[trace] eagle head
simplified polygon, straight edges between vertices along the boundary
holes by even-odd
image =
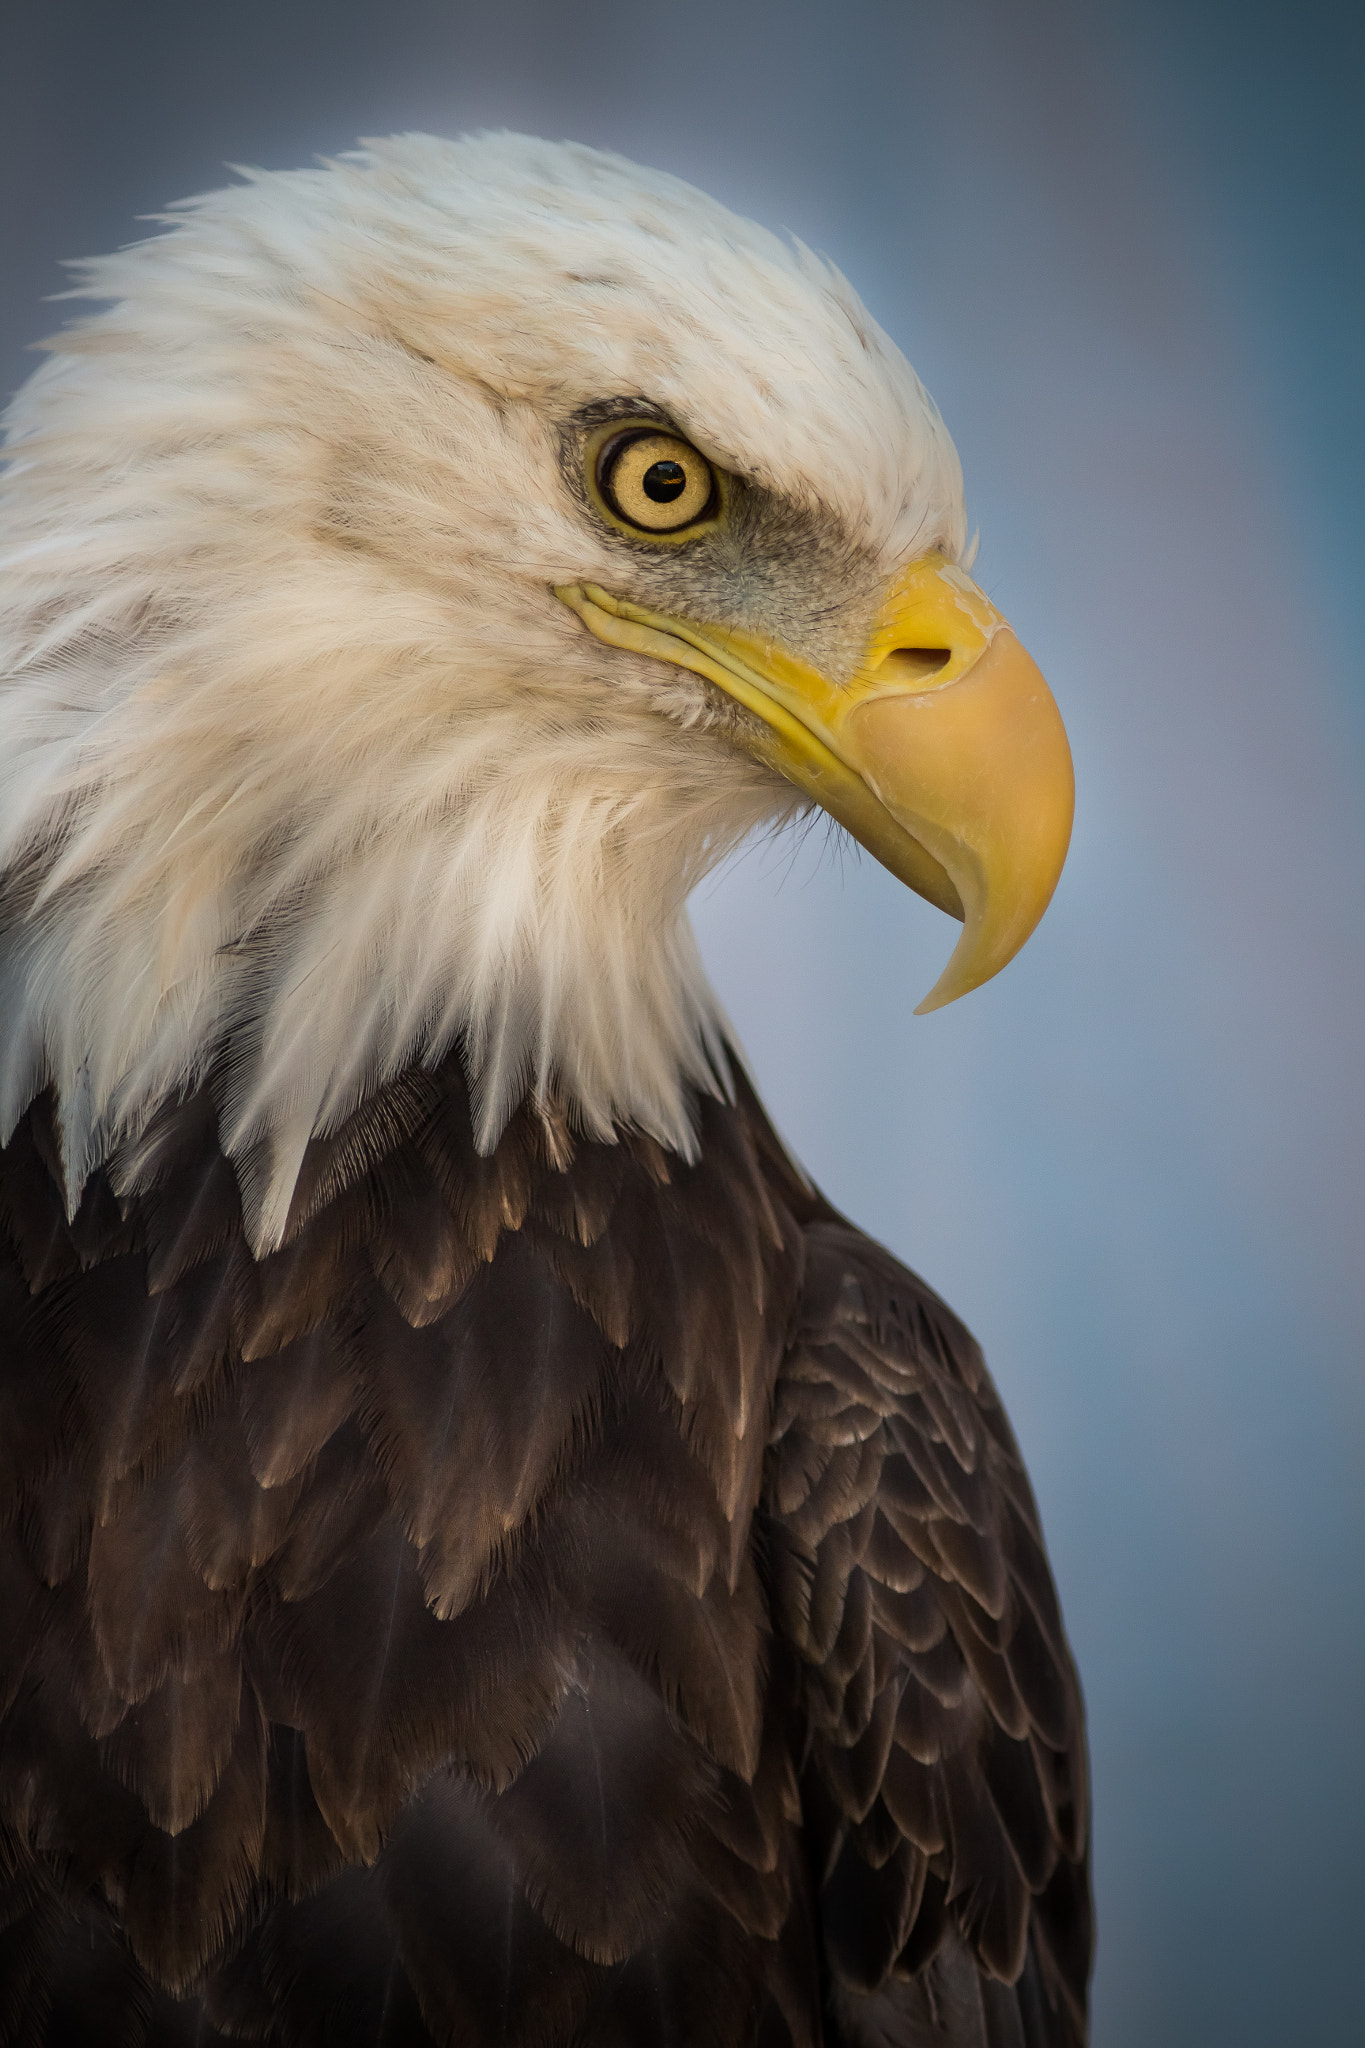
[[[1043,678],[965,570],[961,468],[933,402],[838,272],[673,179],[591,150],[500,135],[452,143],[408,135],[302,173],[259,175],[173,210],[164,234],[82,268],[79,289],[103,308],[65,331],[11,408],[0,593],[0,1121],[6,1134],[38,1090],[55,1091],[70,1202],[99,1162],[135,1183],[139,1140],[160,1106],[209,1081],[258,1251],[283,1241],[303,1148],[387,1079],[462,1044],[483,1146],[529,1092],[590,1135],[633,1124],[689,1154],[696,1091],[726,1087],[725,1029],[685,919],[687,892],[744,834],[818,805],[965,930],[930,1005],[995,974],[1042,916],[1064,859],[1071,818],[1071,760]]]

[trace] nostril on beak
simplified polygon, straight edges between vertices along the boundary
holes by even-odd
[[[878,680],[897,681],[913,688],[927,687],[952,658],[952,652],[948,647],[897,647],[888,653],[878,670]]]

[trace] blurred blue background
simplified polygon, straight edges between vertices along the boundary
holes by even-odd
[[[1261,2048],[1365,2041],[1360,1957],[1365,1953],[1365,1443],[1362,1021],[1365,1017],[1365,693],[1361,647],[1365,161],[1365,13],[1211,0],[771,4],[239,0],[231,7],[29,0],[6,28],[3,385],[27,374],[23,345],[52,327],[58,261],[131,238],[134,216],[223,179],[223,160],[289,167],[371,132],[509,125],[612,147],[675,171],[834,256],[923,374],[958,440],[982,542],[977,572],[1049,674],[1071,730],[1080,789],[1075,846],[1052,911],[1024,955],[992,986],[928,1020],[909,1014],[948,953],[953,930],[871,864],[823,839],[745,854],[694,905],[702,944],[779,1125],[833,1197],[927,1275],[983,1337],[1030,1459],[1089,1701],[1095,1767],[1098,2048]]]

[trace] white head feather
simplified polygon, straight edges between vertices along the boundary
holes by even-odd
[[[714,604],[770,623],[838,669],[884,576],[929,545],[962,551],[961,475],[946,431],[910,368],[835,270],[670,178],[582,148],[498,135],[455,143],[404,136],[314,171],[259,176],[176,209],[167,234],[83,267],[82,294],[113,304],[71,329],[14,402],[0,521],[0,1121],[6,1134],[38,1090],[55,1087],[72,1203],[92,1168],[134,1138],[158,1105],[212,1076],[258,1250],[280,1242],[303,1149],[381,1081],[464,1040],[481,1141],[489,1146],[527,1087],[554,1092],[588,1133],[631,1121],[689,1152],[688,1090],[718,1086],[720,1018],[684,912],[688,890],[749,829],[794,807],[795,794],[733,746],[695,677],[595,642],[551,591],[571,579],[623,587],[639,559],[590,512],[565,468],[566,428],[585,408],[626,397],[648,401],[788,519],[786,566],[732,560]]]

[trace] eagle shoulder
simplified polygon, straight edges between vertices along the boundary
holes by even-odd
[[[795,1330],[776,1387],[764,1491],[765,1544],[774,1630],[791,1653],[804,1733],[801,1797],[833,2010],[849,2044],[953,2042],[953,2048],[1076,2048],[1083,2040],[1091,1943],[1086,1765],[1082,1702],[1024,1465],[975,1341],[924,1283],[861,1233],[829,1213],[807,1224],[805,1278]]]

